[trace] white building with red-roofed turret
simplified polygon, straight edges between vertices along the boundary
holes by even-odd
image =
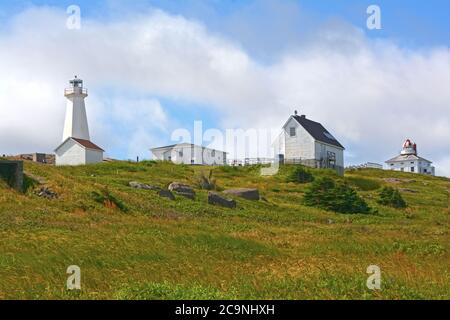
[[[410,140],[411,139],[406,139],[402,147],[402,149],[399,155],[385,162],[387,163],[388,170],[393,170],[397,171],[417,173],[431,175],[435,176],[435,168],[432,166],[432,162],[428,160],[418,156],[417,149],[417,145]]]

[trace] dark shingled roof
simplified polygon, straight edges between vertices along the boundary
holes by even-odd
[[[319,123],[308,119],[304,116],[296,116],[298,115],[292,117],[305,129],[315,140],[332,145],[345,149],[323,126]]]
[[[88,149],[90,149],[102,151],[104,152],[104,150],[90,141],[88,140],[81,139],[72,137],[72,139],[79,143],[80,144],[84,147]]]

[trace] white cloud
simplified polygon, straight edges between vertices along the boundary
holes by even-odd
[[[449,177],[450,177],[450,158],[449,156],[445,156],[447,157],[440,158],[435,161],[435,164],[438,169],[437,175],[438,174],[442,176]]]
[[[60,94],[68,77],[78,73],[86,80],[93,94],[87,105],[93,137],[97,135],[107,150],[121,148],[119,144],[126,143],[127,155],[133,156],[147,144],[146,150],[172,126],[169,117],[155,99],[128,98],[126,92],[172,98],[213,106],[225,116],[220,123],[225,127],[273,128],[281,126],[294,108],[325,125],[347,146],[354,159],[365,161],[382,161],[396,154],[404,138],[410,137],[417,142],[422,156],[432,159],[447,159],[450,155],[450,92],[447,87],[450,82],[450,50],[446,48],[407,50],[385,40],[368,40],[361,31],[346,25],[331,25],[317,31],[316,37],[300,47],[291,48],[271,64],[259,64],[240,45],[209,31],[200,23],[159,11],[151,11],[124,22],[102,23],[83,19],[81,31],[65,29],[66,12],[49,8],[33,8],[22,13],[14,19],[6,32],[0,34],[0,54],[0,153],[51,150],[60,140],[64,110],[64,97]],[[115,93],[107,104],[94,92],[106,89]],[[449,173],[439,166],[438,173]],[[117,124],[128,128],[113,129]]]

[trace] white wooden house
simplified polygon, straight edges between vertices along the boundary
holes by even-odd
[[[152,154],[156,160],[167,161],[171,161],[178,164],[207,165],[225,165],[227,162],[227,154],[226,152],[197,145],[186,143],[178,144],[155,148],[151,149]]]
[[[281,145],[284,150],[284,163],[299,163],[313,167],[338,169],[342,174],[344,167],[344,151],[345,149],[333,135],[319,123],[306,118],[305,115],[298,116],[296,111],[294,115],[290,116],[283,128]]]

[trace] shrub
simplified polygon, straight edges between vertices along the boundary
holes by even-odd
[[[311,172],[310,172],[302,166],[296,166],[292,173],[288,176],[287,180],[288,182],[303,183],[308,183],[313,181],[314,177]]]
[[[120,200],[110,193],[108,189],[105,189],[100,192],[92,192],[90,196],[94,199],[93,200],[104,205],[105,207],[110,208],[119,208],[122,212],[127,212],[128,210],[124,203]]]
[[[358,196],[357,192],[347,184],[339,182],[337,185],[332,178],[325,177],[317,178],[306,191],[303,200],[305,205],[320,208],[325,210],[338,212],[341,213],[368,213],[372,210],[362,198]]]
[[[202,171],[197,179],[197,183],[200,188],[206,190],[216,190],[217,186],[217,182],[215,178],[213,178],[213,170],[210,170],[208,175],[204,174],[206,173]]]
[[[396,208],[406,208],[407,206],[406,202],[405,201],[398,190],[391,187],[383,187],[381,191],[379,192],[379,196],[378,203],[383,205],[390,206]]]

